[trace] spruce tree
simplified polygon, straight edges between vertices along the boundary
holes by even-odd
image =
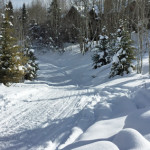
[[[11,18],[13,18],[13,15],[10,19],[10,10],[8,3],[6,6],[5,13],[3,16],[3,20],[2,24],[0,40],[0,83],[4,83],[2,84],[8,85],[11,83],[16,83],[21,82],[24,78],[24,66],[26,62],[27,58],[22,55],[25,55],[21,52],[21,48],[17,45],[17,40],[11,35],[14,35],[14,29],[13,25],[11,21]]]
[[[26,57],[28,57],[28,61],[26,65],[25,66],[26,70],[25,68],[25,80],[34,80],[37,76],[37,71],[39,68],[37,63],[36,62],[36,58],[34,52],[34,50],[32,49],[30,49],[30,47],[26,45],[25,46],[25,51],[24,52]]]
[[[96,46],[97,50],[95,54],[94,54],[92,58],[95,70],[97,67],[100,67],[109,63],[110,63],[110,58],[109,53],[110,49],[109,42],[109,38],[106,34],[106,27],[103,27],[102,32],[101,36],[100,34],[99,37],[99,44],[100,45]]]
[[[135,47],[133,45],[133,41],[131,39],[129,32],[128,33],[126,26],[124,25],[126,24],[121,21],[121,23],[120,27],[117,31],[117,40],[116,49],[116,53],[113,58],[112,69],[111,67],[110,77],[115,77],[113,76],[119,75],[124,76],[122,75],[127,74],[131,72],[135,69],[135,67],[132,63],[133,60],[135,60]]]
[[[95,53],[92,57],[93,64],[93,68],[96,69],[100,66],[99,65],[100,61],[99,63],[100,57],[98,53]]]

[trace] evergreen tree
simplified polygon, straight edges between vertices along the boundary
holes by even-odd
[[[49,9],[49,12],[48,12],[51,18],[50,19],[51,24],[53,28],[57,29],[59,27],[60,21],[60,10],[58,0],[53,0],[51,3],[51,5]]]
[[[135,47],[133,47],[133,41],[131,39],[130,35],[125,26],[125,23],[124,25],[122,21],[120,27],[117,31],[117,40],[116,49],[116,53],[113,58],[113,62],[110,74],[110,77],[115,77],[113,76],[119,75],[124,76],[122,75],[127,74],[131,72],[132,72],[135,67],[132,63],[132,62],[135,58]]]
[[[117,37],[117,33],[110,33],[110,50],[111,50],[109,54],[111,58],[116,54],[116,49]]]
[[[61,45],[60,34],[60,30],[61,22],[60,24],[61,16],[61,12],[60,12],[61,10],[59,6],[59,1],[57,0],[52,0],[50,7],[48,11],[48,15],[49,19],[48,17],[50,27],[52,31],[52,35],[51,36],[55,42],[57,46],[60,46]]]
[[[96,69],[98,69],[96,68],[100,66],[98,65],[100,62],[99,63],[100,57],[98,53],[95,53],[92,57],[94,67],[92,68]]]
[[[110,63],[110,58],[109,53],[110,49],[109,42],[109,38],[106,34],[106,30],[105,26],[102,30],[102,35],[99,36],[99,45],[96,47],[97,49],[96,53],[93,55],[92,59],[94,63],[94,68],[97,69],[95,68],[100,67],[109,63]]]
[[[2,83],[6,85],[8,85],[11,83],[17,83],[22,81],[24,77],[24,65],[26,62],[26,57],[24,57],[22,52],[20,51],[21,49],[17,44],[17,40],[11,35],[14,35],[14,31],[12,22],[10,21],[13,16],[10,19],[10,10],[9,5],[6,5],[5,14],[3,15],[3,19],[1,31],[0,42],[0,83]]]
[[[30,47],[26,45],[25,52],[24,52],[26,57],[28,57],[29,58],[27,64],[25,66],[26,70],[25,68],[25,80],[32,80],[36,78],[37,76],[37,71],[39,68],[38,69],[38,64],[36,62],[36,58],[34,54],[34,50],[32,49],[30,49]]]
[[[9,1],[6,7],[9,21],[13,24],[14,16],[13,10],[13,6],[11,1]]]
[[[22,24],[23,36],[27,36],[26,35],[27,21],[27,12],[25,3],[24,2],[22,9],[22,18],[21,16],[22,20]]]

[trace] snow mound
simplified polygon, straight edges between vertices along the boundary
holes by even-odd
[[[145,83],[143,85],[144,88],[137,90],[136,94],[134,98],[134,102],[136,105],[138,109],[145,108],[148,106],[150,106],[150,94],[149,96],[150,90],[146,88],[150,86],[149,85],[147,81],[145,81]]]
[[[102,142],[97,142],[83,146],[77,148],[71,149],[74,150],[119,150],[117,146],[111,142],[105,141],[100,141]]]
[[[62,149],[68,145],[74,142],[83,132],[80,128],[76,127],[75,126],[72,130],[72,133],[71,134],[65,143],[59,146],[59,149]]]
[[[113,119],[108,120],[104,120],[100,121],[97,122],[88,129],[87,130],[80,138],[79,140],[81,141],[90,140],[104,139],[109,138],[116,134],[120,131],[121,131],[124,125],[124,122],[126,117],[122,117]]]
[[[135,105],[136,104],[132,102],[128,97],[122,95],[125,93],[118,93],[121,94],[117,96],[117,98],[112,95],[111,91],[109,91],[111,89],[107,89],[108,91],[103,91],[103,93],[102,94],[106,96],[107,98],[108,96],[107,102],[105,101],[98,104],[97,103],[96,109],[96,113],[98,121],[99,120],[107,120],[115,117],[119,118],[117,117],[125,116],[131,112],[132,112],[137,109]],[[119,87],[118,89],[120,90]],[[113,88],[112,90],[114,90]]]
[[[136,130],[142,134],[143,135],[145,135],[150,134],[150,108],[147,108],[143,109],[136,111],[133,113],[129,115],[128,116],[125,121],[125,125],[124,128],[132,128]]]
[[[116,136],[113,141],[119,148],[121,150],[149,150],[150,148],[150,142],[149,142],[137,131],[133,129],[129,128],[125,129],[119,132]]]

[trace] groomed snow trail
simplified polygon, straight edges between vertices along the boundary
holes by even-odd
[[[34,82],[28,82],[25,84],[15,84],[8,88],[2,85],[0,87],[1,92],[0,95],[2,101],[0,106],[1,110],[0,117],[0,149],[3,150],[34,149],[45,149],[49,144],[50,150],[55,149],[66,140],[70,135],[74,127],[79,127],[81,131],[87,129],[87,127],[93,123],[94,118],[92,108],[91,106],[93,106],[92,101],[94,100],[96,101],[98,97],[93,89],[87,88],[80,88],[80,78],[82,78],[81,70],[89,64],[74,64],[75,68],[70,63],[66,71],[67,56],[64,61],[59,54],[53,54],[54,58],[50,58],[50,53],[48,57],[44,56],[39,60],[40,68],[39,73],[38,80]],[[72,139],[73,142],[76,139]],[[58,57],[60,59],[57,61]]]
[[[89,127],[97,121],[102,120],[125,116],[132,111],[137,109],[137,106],[130,99],[132,95],[140,86],[145,85],[144,83],[149,81],[146,77],[138,75],[133,75],[122,78],[117,78],[113,81],[108,80],[109,66],[103,67],[100,72],[94,71],[92,69],[91,54],[89,53],[84,56],[82,56],[78,50],[75,51],[67,52],[62,55],[51,53],[41,54],[39,61],[40,68],[37,81],[31,82],[27,82],[24,84],[15,84],[8,88],[0,84],[0,100],[1,98],[0,107],[0,150],[53,150],[62,149],[71,144],[79,138],[81,134],[85,132]],[[132,82],[136,82],[133,88],[132,86]],[[97,76],[96,78],[92,78],[93,75]],[[141,81],[137,81],[141,78]],[[119,126],[118,133],[120,130]]]

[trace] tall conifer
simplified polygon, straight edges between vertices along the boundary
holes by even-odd
[[[117,31],[117,38],[116,49],[116,53],[113,58],[113,62],[110,74],[110,77],[115,77],[113,76],[119,75],[124,76],[122,75],[127,74],[131,72],[132,72],[132,71],[135,67],[132,63],[132,62],[135,58],[135,47],[133,45],[133,41],[131,39],[129,32],[128,33],[127,29],[125,25],[125,22],[121,21],[121,23],[120,27]]]
[[[25,3],[24,2],[22,9],[22,18],[21,16],[22,20],[22,24],[23,36],[27,36],[26,35],[27,21],[27,12]]]
[[[94,64],[94,68],[97,69],[95,68],[100,67],[109,63],[110,63],[110,53],[109,55],[110,51],[109,38],[106,34],[106,27],[103,27],[102,32],[101,36],[100,34],[99,37],[99,44],[96,46],[97,50],[95,54],[93,55],[92,59]]]
[[[48,11],[48,15],[49,19],[48,18],[50,26],[50,27],[52,30],[52,35],[51,35],[56,44],[56,46],[60,46],[61,45],[60,32],[61,23],[60,22],[61,16],[61,12],[60,12],[61,10],[59,5],[59,1],[57,0],[52,0],[50,7]]]
[[[13,6],[11,1],[9,1],[6,8],[7,10],[8,17],[9,21],[13,24],[14,16],[13,10]]]
[[[24,66],[27,60],[25,56],[24,58],[22,51],[21,53],[21,48],[17,45],[17,41],[14,36],[13,38],[14,33],[14,29],[11,19],[14,16],[10,15],[10,11],[11,9],[9,3],[6,6],[5,13],[3,16],[3,20],[2,25],[0,39],[0,83],[2,83],[6,85],[8,85],[11,83],[16,83],[21,82],[24,78]],[[11,18],[9,17],[11,16]]]

